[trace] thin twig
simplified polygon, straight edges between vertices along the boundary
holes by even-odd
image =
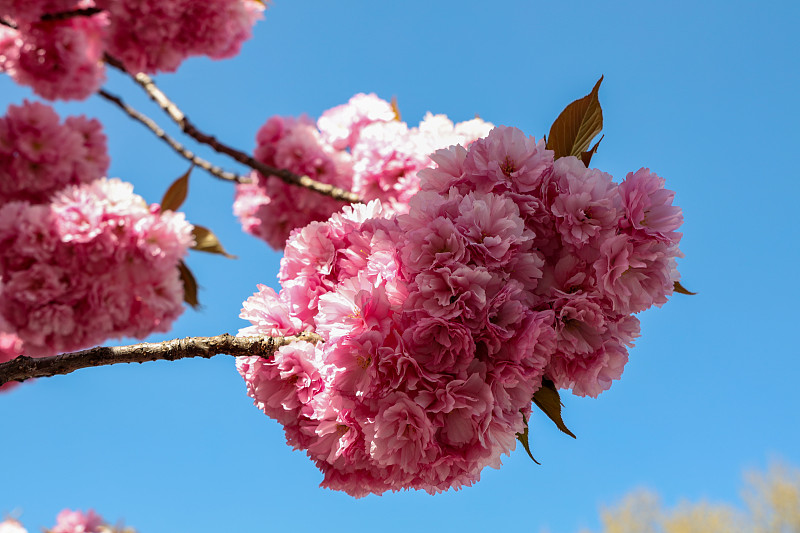
[[[34,358],[23,355],[0,365],[0,385],[13,381],[24,381],[28,379],[68,374],[78,369],[124,363],[140,363],[159,360],[173,361],[178,359],[194,357],[210,358],[219,354],[226,354],[234,356],[257,356],[268,359],[282,346],[298,341],[318,342],[323,339],[315,333],[303,333],[296,336],[278,337],[258,336],[240,337],[224,334],[213,337],[191,337],[154,343],[142,343],[133,345],[116,347],[98,347],[82,351],[41,358]]]
[[[0,25],[3,25],[15,30],[18,29],[17,25],[9,21],[2,17],[0,17]]]
[[[78,9],[62,12],[43,14],[40,18],[41,21],[59,21],[77,17],[90,17],[103,11],[103,9],[95,7]]]
[[[180,155],[218,178],[239,183],[248,183],[252,180],[246,177],[232,173],[212,164],[196,155],[167,134],[156,122],[127,104],[120,98],[103,89],[98,89],[98,95],[107,100],[113,103],[122,109],[131,117],[144,125],[176,151]]]
[[[263,164],[244,152],[225,145],[214,137],[198,130],[178,107],[159,89],[148,75],[143,73],[132,74],[126,71],[123,64],[117,59],[105,53],[104,58],[106,63],[132,77],[146,92],[150,98],[176,122],[185,133],[201,143],[208,145],[216,151],[224,154],[266,176],[272,175],[277,177],[289,184],[303,187],[335,199],[351,203],[361,202],[360,198],[352,192],[332,185],[319,182],[307,176],[295,174],[285,169],[279,169]]]

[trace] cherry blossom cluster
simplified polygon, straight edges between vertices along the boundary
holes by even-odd
[[[291,233],[280,268],[281,293],[264,286],[244,303],[241,316],[252,323],[239,334],[291,335],[312,330],[324,339],[315,345],[301,341],[281,348],[273,359],[238,358],[237,365],[258,408],[284,425],[288,443],[307,452],[324,474],[322,485],[357,496],[407,488],[437,492],[474,483],[485,466],[499,467],[501,455],[510,453],[531,412],[532,398],[545,378],[578,395],[596,396],[620,377],[640,324],[633,314],[666,301],[678,277],[676,262],[682,217],[662,179],[645,169],[629,174],[622,183],[570,156],[556,160],[544,144],[514,128],[499,127],[467,148],[458,145],[437,151],[430,157],[437,166],[419,171],[420,191],[412,197],[405,214],[376,202],[348,207],[323,222],[314,222]]]
[[[0,172],[0,250],[0,333],[12,334],[22,341],[25,355],[44,356],[92,346],[112,337],[132,336],[140,338],[154,332],[165,332],[182,311],[183,289],[177,265],[193,242],[192,227],[180,212],[160,211],[158,204],[149,206],[126,182],[98,177],[108,166],[104,136],[97,122],[72,116],[61,125],[53,110],[41,104],[26,103],[20,107],[11,106],[8,115],[0,120],[0,161],[8,166]]]
[[[380,198],[385,208],[404,213],[410,199],[419,189],[418,171],[433,164],[428,155],[436,150],[454,144],[466,145],[488,133],[492,125],[479,119],[453,124],[446,116],[427,114],[417,128],[411,128],[399,119],[391,104],[372,94],[358,94],[347,103],[325,111],[315,124],[308,117],[296,118],[271,117],[257,134],[256,159],[271,167],[285,169],[353,192],[366,201]],[[252,183],[237,186],[234,210],[246,231],[264,240],[275,249],[282,249],[291,231],[314,221],[323,221],[342,208],[344,203],[287,184],[278,178],[252,172]]]
[[[116,179],[103,178],[92,183],[68,187],[55,194],[48,204],[37,205],[26,202],[12,202],[0,207],[0,246],[5,251],[0,260],[0,330],[16,333],[22,339],[26,355],[41,356],[76,350],[98,344],[109,338],[128,336],[142,338],[154,332],[166,332],[174,319],[182,313],[183,289],[177,265],[193,242],[192,228],[181,213],[161,212],[158,205],[148,206],[140,196],[133,194],[133,185]]]
[[[0,16],[8,24],[0,26],[0,72],[5,71],[19,83],[32,87],[36,94],[48,99],[84,99],[97,90],[104,78],[103,55],[108,53],[121,61],[129,72],[149,72],[175,71],[183,60],[191,56],[204,55],[217,59],[232,57],[237,54],[244,40],[250,38],[252,25],[261,15],[265,5],[260,0],[135,0],[0,0]],[[51,16],[83,10],[81,15],[67,17]]]
[[[22,200],[34,203],[46,203],[52,194],[68,185],[74,185],[91,182],[105,175],[110,161],[107,154],[106,139],[99,121],[81,116],[70,116],[61,124],[58,114],[49,106],[36,102],[25,101],[21,106],[10,105],[5,116],[0,117],[0,204],[15,200]]]
[[[49,533],[111,533],[118,532],[123,533],[121,530],[105,524],[103,518],[92,510],[90,510],[86,513],[64,509],[56,516],[56,525],[52,528],[45,530]],[[18,520],[11,519],[7,519],[0,523],[0,533],[27,533],[27,531]],[[133,529],[125,529],[124,532],[128,532],[133,533]]]

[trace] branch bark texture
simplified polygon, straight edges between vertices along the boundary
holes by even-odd
[[[275,337],[262,336],[236,337],[229,334],[224,334],[212,337],[193,337],[165,341],[158,343],[141,343],[133,345],[116,347],[98,347],[82,351],[41,358],[34,358],[22,355],[8,362],[0,364],[0,385],[13,381],[24,381],[28,379],[68,374],[78,369],[124,363],[141,363],[150,361],[165,360],[172,361],[185,358],[197,357],[208,358],[221,354],[236,356],[255,356],[269,358],[282,346],[298,341],[318,342],[323,339],[315,333],[304,333],[297,336]]]

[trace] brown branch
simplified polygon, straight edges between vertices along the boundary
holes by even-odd
[[[9,21],[2,17],[0,17],[0,25],[3,25],[15,30],[18,29],[17,25]]]
[[[61,21],[76,17],[90,17],[103,11],[104,10],[96,7],[88,7],[90,8],[85,8],[62,12],[43,14],[40,18],[41,21]]]
[[[224,154],[266,176],[272,175],[279,178],[289,184],[299,186],[341,201],[356,203],[361,201],[359,197],[350,191],[314,180],[308,176],[295,174],[286,169],[278,169],[264,164],[244,152],[228,146],[221,142],[213,136],[204,133],[197,129],[179,108],[159,89],[148,75],[143,73],[132,74],[126,71],[123,64],[117,59],[105,53],[104,58],[106,63],[130,76],[145,90],[149,97],[179,125],[182,131],[199,142],[208,145],[216,151]]]
[[[271,357],[279,347],[298,341],[318,342],[323,339],[315,333],[303,333],[297,336],[277,337],[260,336],[240,337],[224,334],[213,337],[193,337],[165,341],[158,343],[142,343],[128,346],[112,347],[98,347],[82,351],[41,358],[34,358],[23,355],[0,365],[0,385],[13,381],[24,381],[28,379],[68,374],[78,369],[124,363],[141,363],[149,361],[164,360],[172,361],[184,358],[196,357],[209,358],[219,354],[226,354],[234,356],[259,356],[265,358]]]
[[[232,173],[212,164],[196,155],[167,134],[156,122],[127,104],[119,97],[108,92],[103,89],[98,89],[98,95],[116,105],[122,109],[131,117],[144,125],[176,151],[180,155],[204,170],[217,177],[224,180],[240,183],[249,183],[251,180],[247,177]]]

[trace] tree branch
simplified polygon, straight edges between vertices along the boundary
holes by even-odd
[[[191,337],[154,343],[142,343],[133,345],[116,347],[98,347],[82,351],[41,358],[34,358],[23,355],[0,365],[0,385],[13,381],[24,381],[28,379],[68,374],[78,369],[124,363],[141,363],[149,361],[164,360],[172,361],[184,358],[196,357],[209,358],[219,354],[226,354],[234,356],[259,356],[263,358],[271,357],[280,347],[298,341],[317,343],[323,339],[315,333],[303,333],[297,336],[277,337],[262,336],[236,337],[229,334],[224,334],[213,337]]]
[[[98,89],[98,95],[116,105],[122,109],[131,117],[144,125],[176,151],[180,155],[204,170],[217,177],[224,180],[240,183],[250,183],[249,178],[226,171],[219,167],[212,164],[196,155],[167,134],[156,122],[127,104],[119,97],[108,92],[103,89]]]
[[[127,71],[119,60],[105,53],[104,59],[106,63],[133,78],[135,82],[141,86],[152,100],[175,122],[179,125],[182,131],[199,142],[208,145],[216,151],[224,154],[266,176],[272,175],[291,185],[299,186],[330,197],[334,199],[351,203],[356,203],[361,201],[359,197],[350,191],[314,180],[308,176],[303,176],[293,173],[286,169],[278,169],[264,164],[243,152],[228,146],[218,140],[213,136],[204,133],[197,129],[177,106],[159,89],[148,75],[143,73],[132,74]]]
[[[9,21],[2,17],[0,17],[0,25],[3,25],[15,30],[18,29],[17,25]]]

